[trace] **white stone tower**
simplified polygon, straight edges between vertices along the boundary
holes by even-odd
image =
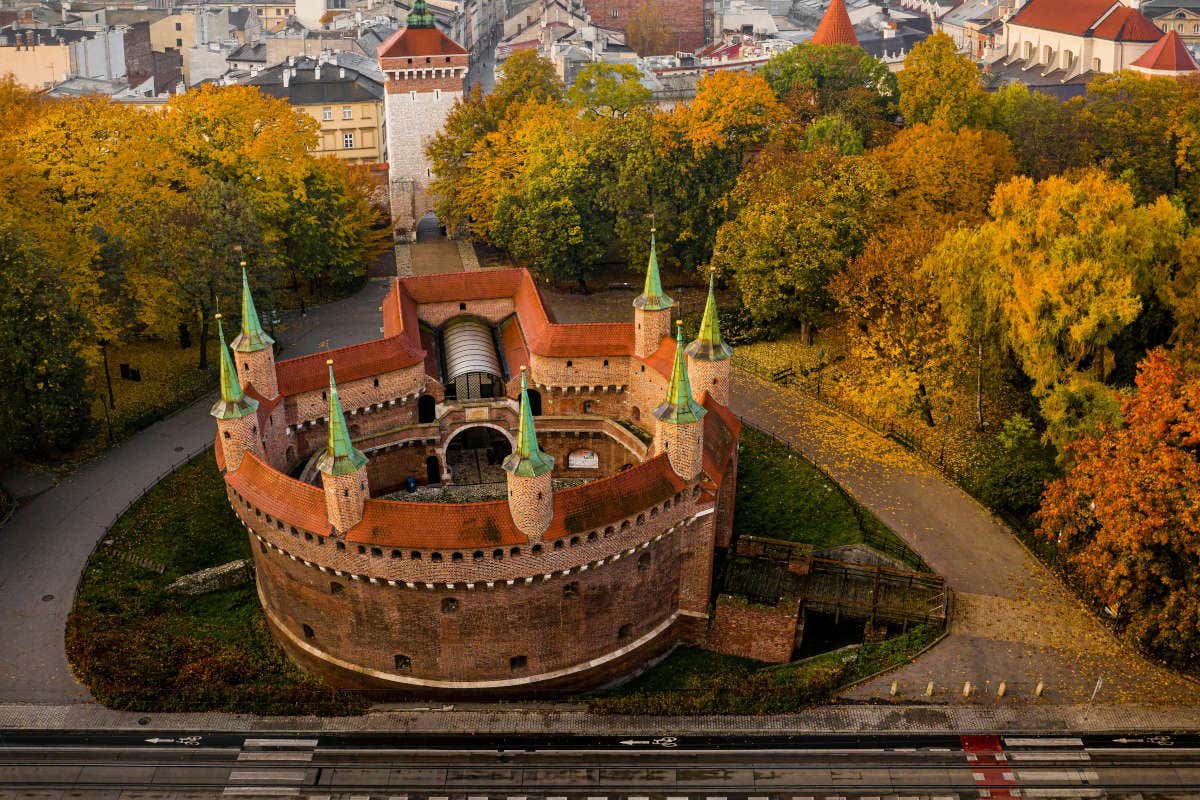
[[[399,240],[415,241],[417,221],[433,207],[434,199],[428,193],[428,186],[433,177],[432,166],[424,151],[425,146],[441,129],[456,100],[462,96],[469,60],[467,51],[436,28],[433,15],[423,0],[415,0],[405,28],[399,30],[377,48],[377,57],[385,78],[385,112],[389,173],[389,194],[394,233]]]

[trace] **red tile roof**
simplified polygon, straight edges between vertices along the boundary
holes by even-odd
[[[710,412],[704,416],[703,461],[703,470],[714,482],[721,483],[729,466],[741,427],[741,421],[729,410],[715,401],[706,392],[703,405]]]
[[[676,341],[668,336],[663,338],[658,349],[642,361],[665,377],[669,378],[673,368],[676,348]]]
[[[1037,28],[1079,36],[1088,36],[1115,41],[1142,42],[1156,42],[1163,33],[1148,19],[1138,11],[1122,4],[1119,0],[1031,0],[1028,4],[1010,20],[1010,24]]]
[[[261,511],[289,524],[322,535],[328,533],[329,525],[325,505],[324,493],[322,489],[292,478],[264,464],[255,454],[247,452],[236,470],[225,475],[226,482]]]
[[[1163,32],[1151,21],[1135,9],[1123,6],[1115,10],[1094,28],[1092,35],[1096,38],[1122,42],[1156,42],[1163,37]]]
[[[844,44],[857,46],[859,43],[849,16],[844,0],[832,0],[816,30],[811,42],[815,44],[824,45]]]
[[[398,30],[377,47],[376,54],[378,59],[412,57],[438,55],[467,55],[466,50],[436,28],[409,28],[405,27]]]
[[[1148,71],[1157,71],[1169,73],[1176,73],[1198,71],[1200,67],[1187,49],[1182,39],[1175,31],[1171,30],[1143,55],[1133,62],[1133,66]]]
[[[376,376],[421,363],[426,355],[423,349],[409,340],[407,335],[388,337],[281,361],[277,365],[277,380],[280,394],[287,396],[324,388],[328,383],[327,359],[333,359],[336,379],[341,382]]]

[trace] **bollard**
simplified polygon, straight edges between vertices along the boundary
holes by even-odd
[[[1040,698],[1042,696],[1045,686],[1043,680],[1039,679],[1038,683],[1036,684],[1035,691],[1035,696]]]
[[[970,681],[966,681],[963,687],[962,694],[964,698],[969,697],[971,690],[971,685]]]
[[[1001,681],[998,686],[996,694],[997,698],[1003,698],[1006,692],[1006,681]]]
[[[890,688],[890,696],[896,696],[898,689],[898,683],[896,680],[892,680]]]
[[[929,681],[925,690],[925,697],[932,697],[934,690],[934,681]]]

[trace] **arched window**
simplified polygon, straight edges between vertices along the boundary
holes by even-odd
[[[639,571],[644,571],[648,570],[651,564],[652,557],[649,552],[643,552],[638,559],[638,567]]]
[[[536,390],[530,388],[527,392],[529,400],[530,409],[532,416],[540,416],[542,413],[542,399],[540,393]]]
[[[344,592],[344,587],[341,583],[337,582],[330,582],[330,593],[335,596]]]
[[[411,670],[412,664],[411,658],[409,656],[401,654],[396,654],[394,657],[394,668],[398,670],[407,671]]]
[[[430,423],[435,420],[436,412],[436,399],[431,395],[422,395],[418,401],[418,423]]]
[[[441,609],[443,613],[451,613],[456,612],[459,608],[459,601],[455,598],[450,597],[446,598],[443,598],[441,602]]]
[[[302,630],[305,640],[312,640],[315,638],[315,634],[313,628],[307,624],[302,624]]]

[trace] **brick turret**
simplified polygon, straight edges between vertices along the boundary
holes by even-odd
[[[522,366],[521,381],[520,415],[517,448],[502,464],[507,473],[508,500],[510,513],[516,527],[533,540],[540,540],[553,518],[553,498],[552,475],[554,459],[539,448],[527,389],[526,370]]]
[[[329,370],[329,433],[326,451],[319,460],[317,465],[322,477],[327,515],[331,527],[336,534],[343,534],[361,521],[365,502],[369,495],[366,465],[368,460],[363,453],[353,447],[342,409],[334,376],[332,358],[327,363]]]
[[[262,328],[249,287],[245,261],[242,261],[242,288],[241,329],[239,334],[232,342],[240,380],[249,385],[262,397],[272,400],[279,395],[274,356],[274,341]]]
[[[258,402],[245,395],[225,341],[221,316],[217,314],[220,354],[220,399],[213,405],[210,414],[217,419],[218,437],[222,449],[226,471],[231,472],[238,469],[247,450],[264,458],[264,450],[258,428]]]
[[[666,401],[653,411],[656,418],[655,443],[655,452],[665,452],[675,473],[686,480],[691,481],[698,477],[702,469],[703,451],[703,418],[708,411],[694,400],[689,381],[682,335],[682,321],[677,323],[675,358]]]
[[[671,334],[671,310],[674,304],[672,298],[665,294],[662,287],[656,249],[655,231],[651,230],[651,248],[643,293],[633,301],[635,312],[635,355],[640,358],[646,358],[657,351],[663,339]]]
[[[710,271],[709,291],[706,305],[697,338],[686,347],[688,374],[693,397],[700,404],[706,392],[721,405],[728,405],[731,378],[732,352],[721,336],[715,293],[715,275]]]

